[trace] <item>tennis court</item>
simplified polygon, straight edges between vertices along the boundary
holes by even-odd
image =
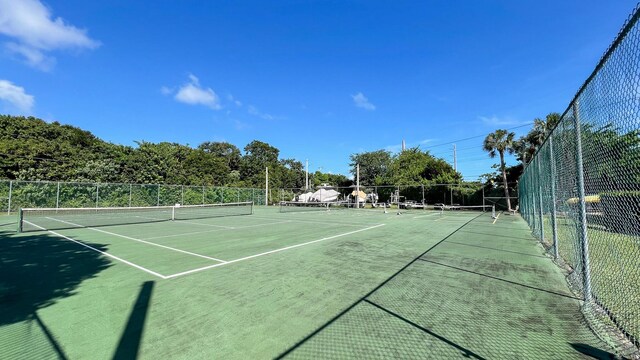
[[[1,217],[2,295],[3,311],[0,317],[0,353],[9,358],[246,358],[457,358],[582,358],[608,354],[607,347],[595,337],[581,319],[580,302],[568,289],[561,269],[552,263],[520,217],[462,208],[450,211],[361,209],[322,209],[283,212],[277,207],[239,206],[240,210],[220,215],[179,217],[177,207],[151,213],[129,212],[114,221],[97,220],[98,214],[24,214],[23,222],[31,227],[16,235],[15,218]]]

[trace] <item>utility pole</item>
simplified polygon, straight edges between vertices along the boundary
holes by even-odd
[[[309,178],[308,163],[308,159],[306,159],[306,171],[305,188],[305,192],[307,192],[309,188]]]
[[[457,171],[457,159],[456,148],[456,144],[453,144],[453,163],[454,171]]]
[[[265,205],[268,205],[268,196],[269,192],[268,185],[268,167],[266,167],[265,170],[265,176],[266,174],[265,183]]]
[[[359,174],[359,164],[357,164],[356,184],[356,208],[359,208],[359,198],[360,186],[359,179],[360,181]]]

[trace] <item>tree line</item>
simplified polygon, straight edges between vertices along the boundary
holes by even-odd
[[[33,117],[0,115],[0,178],[15,180],[159,184],[204,185],[263,188],[265,183],[265,167],[269,167],[269,182],[271,188],[305,188],[305,172],[302,162],[288,158],[280,158],[280,150],[265,142],[255,140],[246,145],[241,151],[236,145],[226,142],[204,142],[196,147],[168,142],[153,143],[145,141],[137,141],[135,147],[110,143],[100,139],[90,132],[76,127],[55,122],[49,123]],[[309,175],[311,185],[325,182],[350,185],[350,179],[343,175],[326,174],[318,171]]]

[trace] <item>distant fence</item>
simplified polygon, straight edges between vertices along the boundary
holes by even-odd
[[[210,203],[224,203],[246,201],[252,201],[258,205],[263,205],[265,201],[264,189],[182,185],[96,183],[32,181],[0,180],[0,211],[8,213],[15,212],[20,208],[35,207],[58,208],[73,207],[117,207],[173,205],[177,204],[190,205]]]
[[[520,211],[534,232],[559,263],[567,265],[571,272],[569,279],[574,288],[583,294],[585,314],[600,335],[614,344],[617,336],[627,339],[616,345],[623,354],[640,345],[640,49],[640,29],[637,9],[564,113],[558,125],[551,133],[526,168],[519,182]]]
[[[418,203],[431,204],[441,203],[449,205],[496,205],[497,210],[506,210],[506,204],[503,189],[497,187],[489,189],[480,184],[465,183],[457,184],[430,184],[408,185],[394,185],[360,186],[360,190],[366,194],[377,194],[377,202],[384,203],[389,202],[393,203],[411,201]],[[272,201],[275,197],[281,201],[293,201],[306,190],[297,188],[284,188],[277,190],[277,194],[270,194]],[[330,187],[339,193],[339,199],[346,200],[356,191],[355,185],[347,187]],[[307,190],[312,192],[316,190]],[[515,198],[512,203],[518,199]]]

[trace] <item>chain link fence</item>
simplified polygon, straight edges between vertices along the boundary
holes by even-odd
[[[478,183],[462,183],[458,184],[436,184],[414,185],[396,185],[360,186],[360,191],[366,195],[366,203],[380,203],[395,204],[407,202],[429,205],[439,204],[452,205],[492,205],[504,203],[504,195],[502,188],[486,188]],[[346,187],[321,187],[311,190],[296,188],[283,188],[277,190],[279,201],[303,201],[307,198],[318,201],[319,195],[313,196],[314,193],[320,189],[335,190],[338,194],[334,201],[355,201],[356,195],[356,185]]]
[[[64,182],[30,181],[0,180],[0,211],[10,214],[21,208],[67,208],[165,206],[178,204],[189,205],[253,201],[257,205],[265,205],[265,194],[264,189],[250,188],[149,184],[84,183]]]
[[[558,263],[570,271],[569,282],[584,299],[583,313],[590,322],[593,330],[615,347],[624,356],[638,356],[637,348],[640,344],[640,27],[638,23],[639,14],[637,7],[618,36],[564,113],[559,123],[547,138],[525,170],[519,182],[520,209],[523,217],[529,224],[535,236],[541,241]]]

